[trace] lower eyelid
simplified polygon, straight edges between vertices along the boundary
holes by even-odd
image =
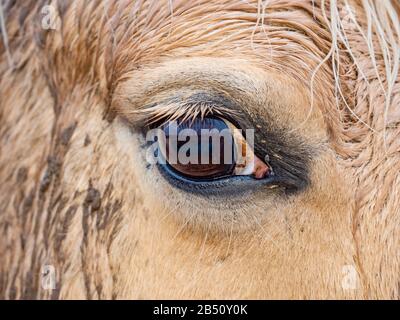
[[[158,171],[165,180],[174,187],[186,192],[206,197],[213,196],[231,197],[242,196],[249,192],[255,192],[269,189],[282,190],[286,189],[285,183],[280,179],[274,175],[272,175],[268,178],[260,180],[257,180],[249,176],[231,176],[229,177],[211,181],[197,181],[182,177],[183,176],[178,175],[171,170],[167,164],[157,164]]]

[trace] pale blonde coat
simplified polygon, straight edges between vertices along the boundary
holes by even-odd
[[[400,42],[399,7],[397,0],[329,1],[284,0],[256,1],[237,0],[109,1],[71,1],[53,3],[56,15],[50,29],[46,28],[47,10],[43,11],[44,1],[2,1],[0,59],[0,298],[106,298],[383,298],[398,299],[400,285],[400,90],[399,67]],[[239,202],[229,196],[225,199],[207,199],[184,193],[165,182],[154,168],[147,169],[139,135],[130,131],[123,119],[136,121],[146,105],[188,89],[193,90],[222,90],[238,101],[247,93],[251,112],[274,118],[274,125],[292,132],[317,150],[309,165],[310,184],[302,191],[284,199],[267,198],[258,192]],[[49,288],[43,284],[49,270],[55,272],[55,287]]]

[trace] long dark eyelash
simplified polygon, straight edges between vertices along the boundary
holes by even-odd
[[[151,127],[155,127],[160,124],[167,121],[172,121],[177,120],[182,121],[192,121],[199,117],[202,119],[208,116],[215,116],[225,118],[232,117],[236,112],[235,110],[229,109],[223,106],[209,103],[210,102],[194,102],[192,103],[186,103],[183,105],[179,105],[174,108],[170,106],[160,107],[155,108],[153,112],[149,113],[149,109],[147,109],[147,125]]]

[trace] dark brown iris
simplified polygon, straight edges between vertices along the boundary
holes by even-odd
[[[165,134],[166,140],[166,159],[168,163],[177,173],[191,178],[202,179],[211,179],[231,175],[235,167],[234,152],[235,145],[233,138],[227,125],[224,121],[218,118],[207,117],[202,119],[198,118],[192,120],[168,122],[161,127]]]

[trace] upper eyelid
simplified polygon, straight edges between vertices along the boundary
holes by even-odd
[[[151,105],[145,106],[135,111],[130,113],[130,117],[126,117],[131,124],[135,126],[140,126],[151,125],[162,121],[175,120],[179,119],[184,120],[192,119],[199,116],[203,117],[211,115],[223,117],[233,121],[236,125],[239,122],[245,112],[239,104],[219,94],[211,94],[207,92],[196,92],[189,96],[183,97],[177,96],[152,103]],[[121,115],[124,116],[123,112]]]
[[[201,92],[213,93],[213,95],[220,94],[228,98],[223,104],[227,106],[227,102],[236,102],[240,107],[235,109],[245,109],[251,111],[260,101],[260,97],[265,97],[265,92],[269,92],[271,86],[276,85],[276,77],[271,78],[271,73],[265,74],[257,68],[240,60],[241,63],[218,58],[188,58],[175,60],[172,64],[162,63],[132,71],[126,73],[120,82],[118,81],[113,92],[111,109],[117,113],[126,117],[132,122],[136,123],[135,116],[143,119],[144,114],[140,115],[141,109],[155,108],[165,102],[174,103],[174,99],[186,100],[189,94]]]

